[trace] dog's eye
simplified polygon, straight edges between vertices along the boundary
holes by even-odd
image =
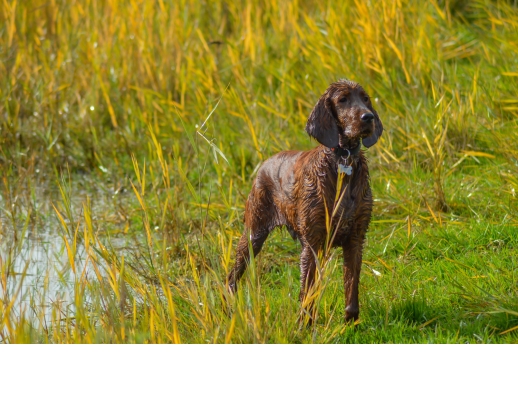
[[[364,102],[367,102],[365,103],[369,102],[369,98],[370,100],[369,96],[365,96],[364,98]]]
[[[341,103],[343,103],[347,102],[347,97],[343,97],[339,99],[340,104]]]

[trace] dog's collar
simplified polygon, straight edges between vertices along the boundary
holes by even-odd
[[[340,157],[343,157],[356,156],[360,153],[361,145],[361,140],[356,147],[347,149],[339,146],[332,148],[333,153],[334,153]]]

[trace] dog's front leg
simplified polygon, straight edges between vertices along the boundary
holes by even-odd
[[[299,322],[311,325],[316,316],[313,297],[313,289],[315,280],[316,264],[315,256],[309,244],[303,244],[303,248],[300,259],[300,282],[301,284],[299,297],[301,305],[301,315],[299,318]]]
[[[359,310],[358,289],[362,259],[363,245],[366,232],[366,228],[359,228],[355,231],[352,231],[352,235],[342,244],[343,250],[344,261],[343,265],[345,298],[346,305],[345,312],[345,318],[346,322],[353,320],[357,320],[359,315]]]

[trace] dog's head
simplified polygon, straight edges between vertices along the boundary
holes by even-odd
[[[326,91],[319,100],[309,116],[306,126],[306,132],[326,147],[348,149],[357,148],[361,139],[364,146],[370,147],[376,143],[382,134],[383,130],[383,125],[377,113],[372,106],[370,98],[363,88],[357,83],[346,80],[341,80],[330,85]]]

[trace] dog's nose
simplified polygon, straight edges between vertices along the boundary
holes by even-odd
[[[373,113],[368,112],[361,115],[361,117],[360,117],[363,122],[369,122],[373,120],[374,118],[374,117]]]

